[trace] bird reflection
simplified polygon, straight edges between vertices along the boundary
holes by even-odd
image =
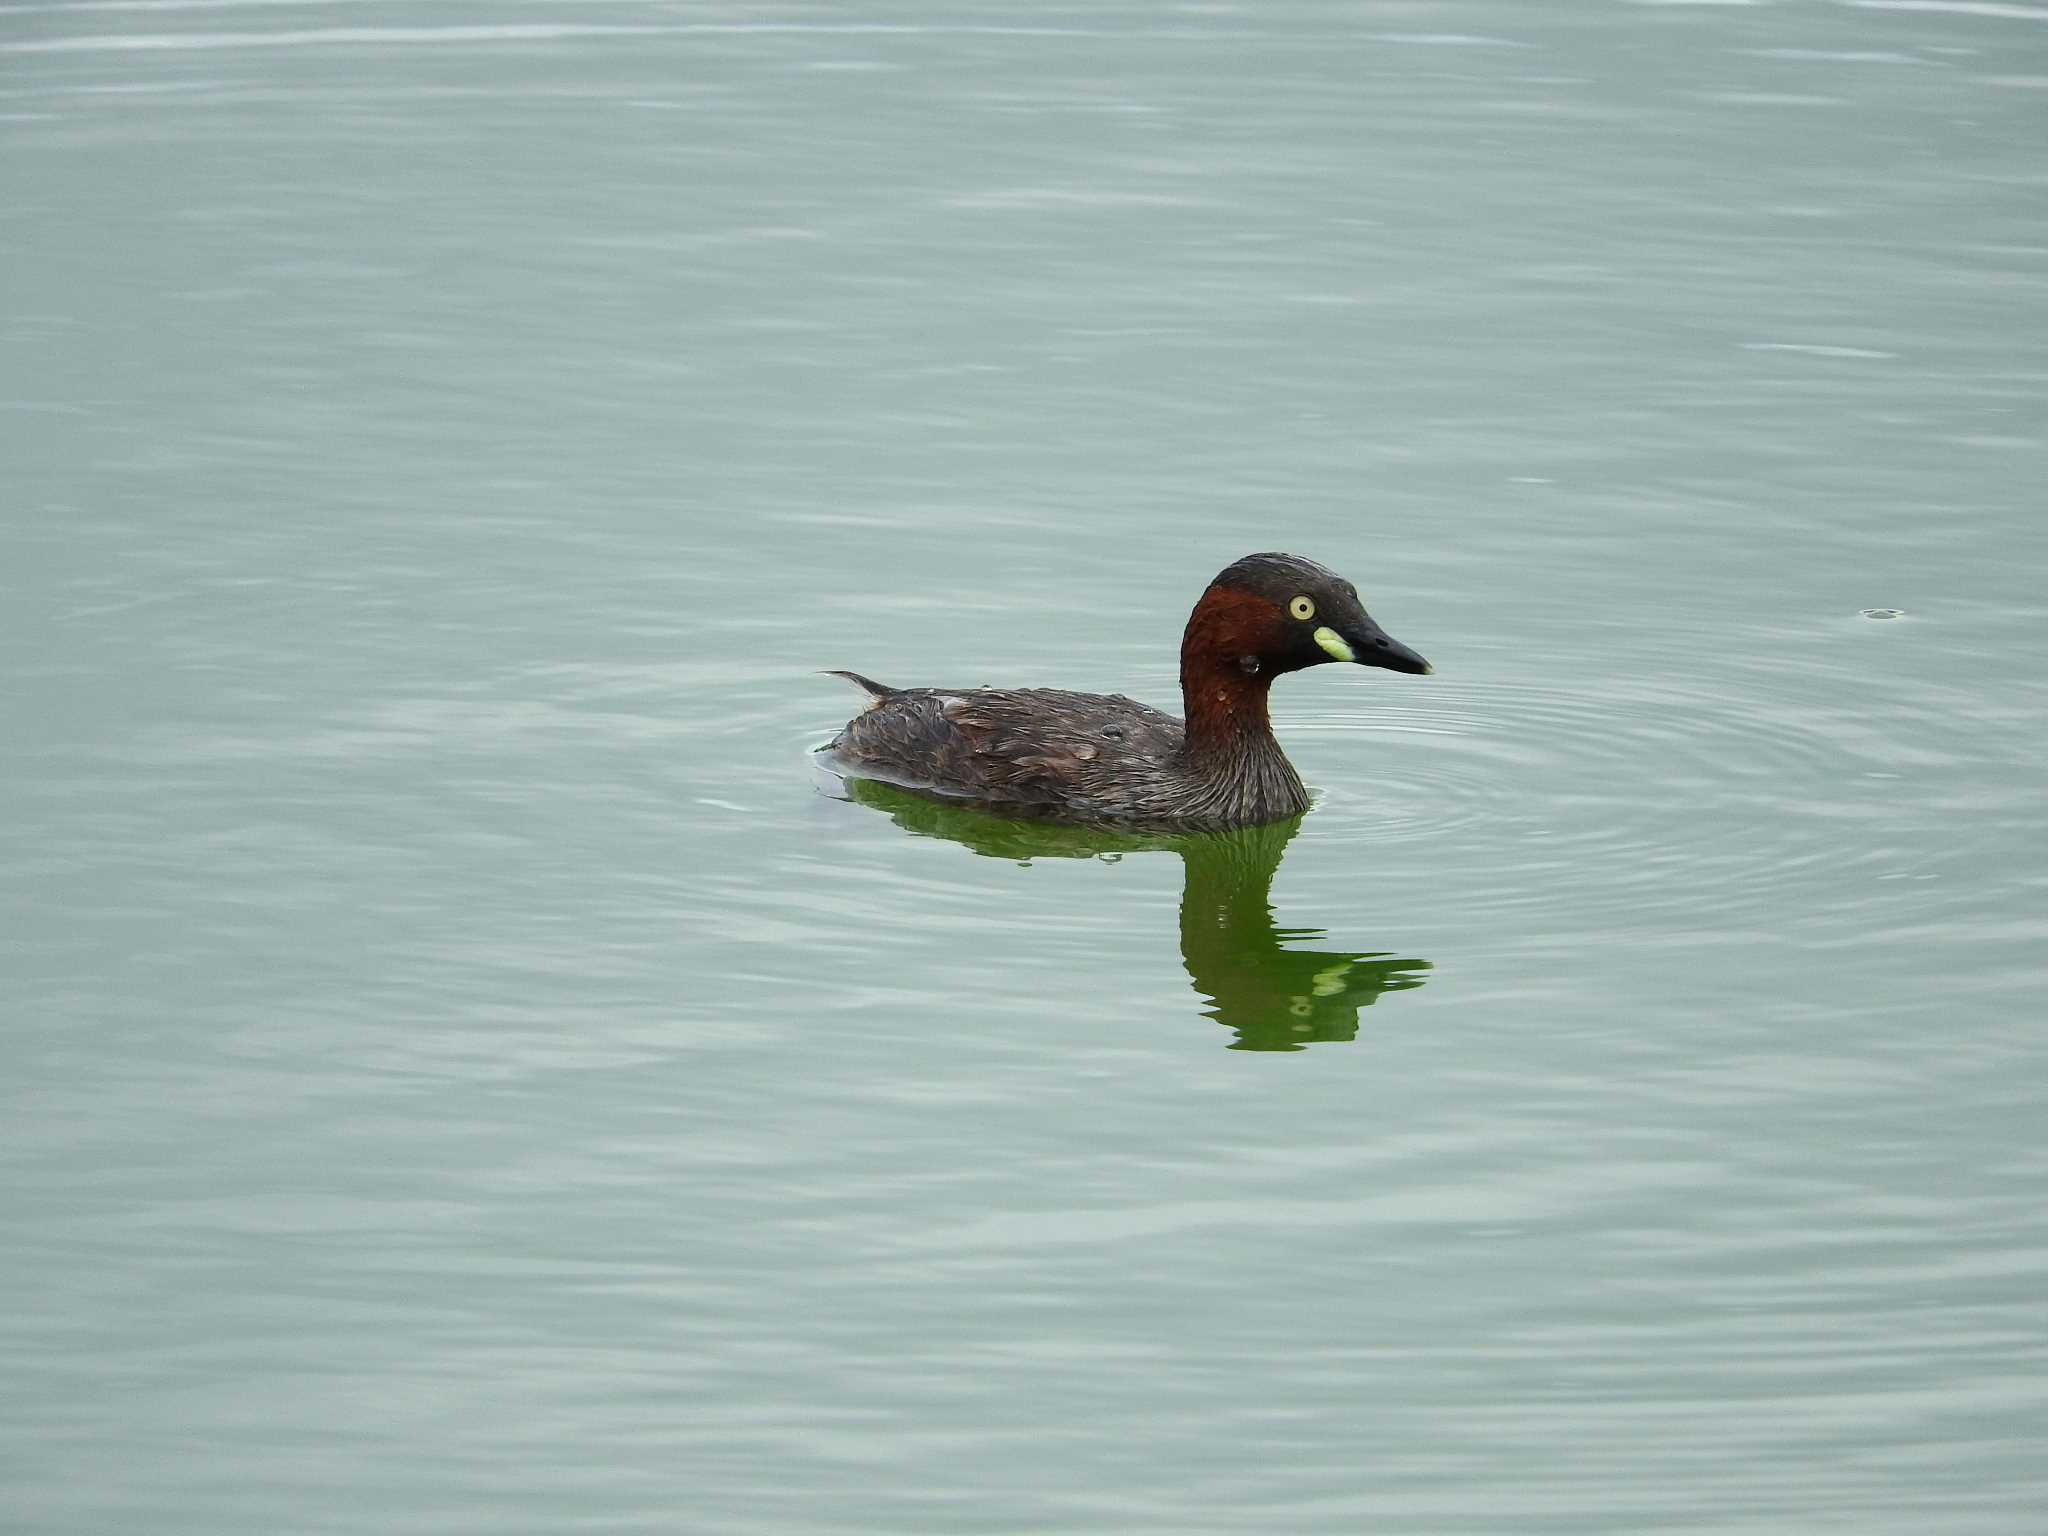
[[[1046,857],[1115,857],[1138,851],[1177,851],[1185,874],[1178,921],[1183,962],[1197,992],[1209,1002],[1203,1014],[1234,1032],[1233,1050],[1295,1051],[1315,1042],[1352,1041],[1358,1030],[1358,1011],[1388,993],[1419,987],[1430,962],[1386,953],[1301,948],[1325,935],[1322,929],[1276,927],[1270,900],[1272,878],[1302,818],[1233,831],[1186,835],[1130,833],[1003,819],[966,807],[940,804],[891,785],[863,779],[845,779],[846,797],[881,810],[912,833],[955,841],[982,855],[1020,861]]]

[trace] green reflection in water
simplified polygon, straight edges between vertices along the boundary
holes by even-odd
[[[1276,927],[1270,900],[1271,881],[1302,818],[1230,832],[1183,835],[1123,832],[999,818],[973,808],[938,803],[896,786],[849,778],[843,784],[849,799],[884,811],[912,833],[955,841],[981,855],[1023,862],[1045,857],[1114,859],[1131,852],[1166,851],[1180,854],[1185,875],[1178,922],[1183,963],[1197,991],[1210,1003],[1203,1014],[1235,1032],[1231,1050],[1296,1051],[1313,1042],[1352,1041],[1358,1033],[1358,1011],[1388,993],[1420,987],[1431,962],[1384,953],[1302,948],[1325,935],[1324,929]]]

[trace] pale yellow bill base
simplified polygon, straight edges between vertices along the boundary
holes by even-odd
[[[1341,662],[1352,662],[1356,660],[1355,652],[1344,639],[1328,626],[1320,626],[1313,631],[1312,637],[1321,649],[1334,659]]]

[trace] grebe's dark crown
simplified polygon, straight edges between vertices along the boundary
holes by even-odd
[[[1210,585],[1231,587],[1282,600],[1305,587],[1351,590],[1349,582],[1329,569],[1311,560],[1281,552],[1263,552],[1245,556],[1234,562],[1216,576]]]

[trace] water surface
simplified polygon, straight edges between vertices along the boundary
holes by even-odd
[[[2031,1532],[2045,1504],[2043,1069],[2042,522],[2048,14],[2031,5],[1546,3],[816,7],[99,2],[0,9],[0,352],[4,1158],[0,1421],[12,1528],[35,1533],[298,1531],[1098,1532]],[[1189,848],[1050,843],[818,783],[808,756],[857,702],[823,667],[909,684],[1050,683],[1173,703],[1178,626],[1215,569],[1269,547],[1339,568],[1436,677],[1319,668],[1275,690],[1279,733],[1320,802],[1295,830]]]

